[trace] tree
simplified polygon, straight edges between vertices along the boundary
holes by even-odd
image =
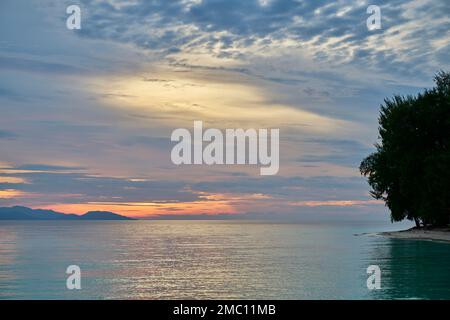
[[[384,200],[391,213],[391,221],[400,221],[404,219],[414,220],[417,226],[424,225],[447,225],[450,221],[450,74],[442,71],[435,76],[435,87],[424,91],[416,96],[395,96],[391,99],[385,99],[380,111],[379,122],[379,136],[380,142],[375,145],[376,151],[368,156],[361,162],[360,169],[361,174],[368,177],[368,182],[372,189],[370,193],[374,198]]]

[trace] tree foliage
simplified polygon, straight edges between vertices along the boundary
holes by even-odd
[[[379,119],[379,137],[380,141],[376,146],[376,151],[367,157],[361,162],[360,169],[361,173],[368,177],[368,181],[372,189],[370,194],[377,199],[383,199],[391,212],[391,221],[399,221],[406,219],[415,220],[417,225],[443,225],[449,223],[450,212],[450,74],[442,71],[435,76],[435,87],[424,91],[416,96],[395,96],[391,99],[386,99],[381,107]]]

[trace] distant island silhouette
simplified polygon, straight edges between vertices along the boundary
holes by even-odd
[[[71,214],[67,214],[50,210],[36,209],[32,209],[27,207],[19,206],[15,206],[11,207],[0,207],[0,220],[137,220],[111,212],[107,211],[90,211],[82,215]]]

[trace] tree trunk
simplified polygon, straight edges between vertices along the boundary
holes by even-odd
[[[414,218],[415,223],[417,228],[420,228],[420,220],[418,218]]]

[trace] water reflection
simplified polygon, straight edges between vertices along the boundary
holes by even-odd
[[[5,222],[0,224],[0,298],[31,299],[261,299],[339,299],[450,298],[450,245],[419,241],[393,240],[382,237],[354,236],[354,233],[378,230],[379,226],[343,225],[325,225],[279,224],[260,222],[226,221],[90,221],[46,221],[42,222]],[[378,263],[382,272],[382,290],[369,291],[366,286],[366,267]],[[67,265],[75,264],[81,267],[81,290],[67,290],[65,286]]]
[[[14,267],[17,263],[17,243],[18,239],[15,231],[7,228],[1,228],[0,233],[0,291],[0,299],[6,299],[11,298],[14,296],[10,293],[13,292],[17,289],[16,285],[18,277],[17,277],[15,268]]]
[[[439,243],[428,241],[417,241],[394,239],[390,239],[380,243],[372,250],[373,260],[377,260],[382,272],[382,289],[371,292],[374,298],[381,299],[450,299],[450,244],[446,243]]]

